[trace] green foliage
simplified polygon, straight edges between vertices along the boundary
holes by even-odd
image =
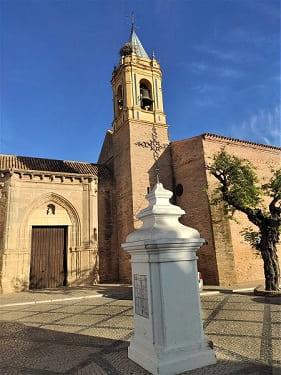
[[[272,176],[269,181],[268,183],[262,185],[263,190],[271,197],[276,199],[276,201],[280,200],[281,198],[281,171],[280,169],[278,170],[272,170]]]
[[[240,159],[227,153],[223,148],[221,151],[213,156],[212,164],[208,167],[210,171],[221,183],[219,187],[215,190],[214,203],[218,202],[220,200],[225,201],[232,206],[232,210],[249,207],[254,209],[262,200],[262,189],[257,185],[258,181],[254,168],[250,163],[250,162],[244,159]]]
[[[243,237],[245,242],[249,243],[251,247],[257,250],[260,255],[261,247],[260,249],[261,235],[260,231],[255,231],[250,227],[245,227],[247,228],[243,228],[243,229],[240,233]]]

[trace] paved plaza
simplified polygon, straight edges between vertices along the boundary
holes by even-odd
[[[0,297],[0,374],[20,374],[49,375],[53,374],[86,375],[149,375],[146,371],[128,359],[127,349],[133,330],[132,291],[130,287],[107,286],[95,288],[84,288],[73,290],[57,290],[30,292]],[[281,375],[281,302],[279,297],[255,297],[252,292],[238,291],[233,293],[225,292],[201,295],[205,334],[213,342],[218,362],[214,365],[184,373],[192,375],[210,374],[237,375],[249,374],[270,375]]]

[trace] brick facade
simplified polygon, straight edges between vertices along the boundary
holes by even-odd
[[[175,184],[183,184],[183,193],[181,197],[176,196],[176,202],[188,213],[181,219],[184,224],[197,228],[207,243],[202,248],[199,253],[198,268],[203,273],[205,284],[214,284],[227,285],[263,279],[263,262],[261,258],[243,239],[240,232],[244,226],[249,228],[250,224],[244,214],[238,212],[234,215],[238,222],[229,219],[225,216],[221,207],[210,205],[209,203],[213,188],[217,183],[216,179],[208,173],[205,167],[211,160],[212,156],[224,147],[227,152],[238,157],[248,159],[256,168],[257,174],[261,182],[270,176],[271,167],[280,167],[281,154],[279,148],[261,145],[209,134],[171,143],[175,179]]]

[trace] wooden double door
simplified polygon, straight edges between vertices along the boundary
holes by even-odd
[[[67,256],[66,252],[67,232],[67,226],[33,226],[32,229],[31,254],[30,279],[30,289],[54,288],[64,286],[66,286],[67,278]]]

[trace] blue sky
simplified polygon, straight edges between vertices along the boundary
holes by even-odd
[[[110,82],[113,66],[119,62],[118,50],[128,39],[130,31],[130,20],[127,16],[134,10],[136,14],[136,31],[149,56],[154,51],[163,71],[163,82],[164,106],[171,140],[184,139],[207,132],[267,144],[280,146],[280,0],[161,0],[141,1],[99,0],[1,0],[1,68],[0,153],[39,157],[96,162],[106,130],[111,128],[112,118],[112,94]]]

